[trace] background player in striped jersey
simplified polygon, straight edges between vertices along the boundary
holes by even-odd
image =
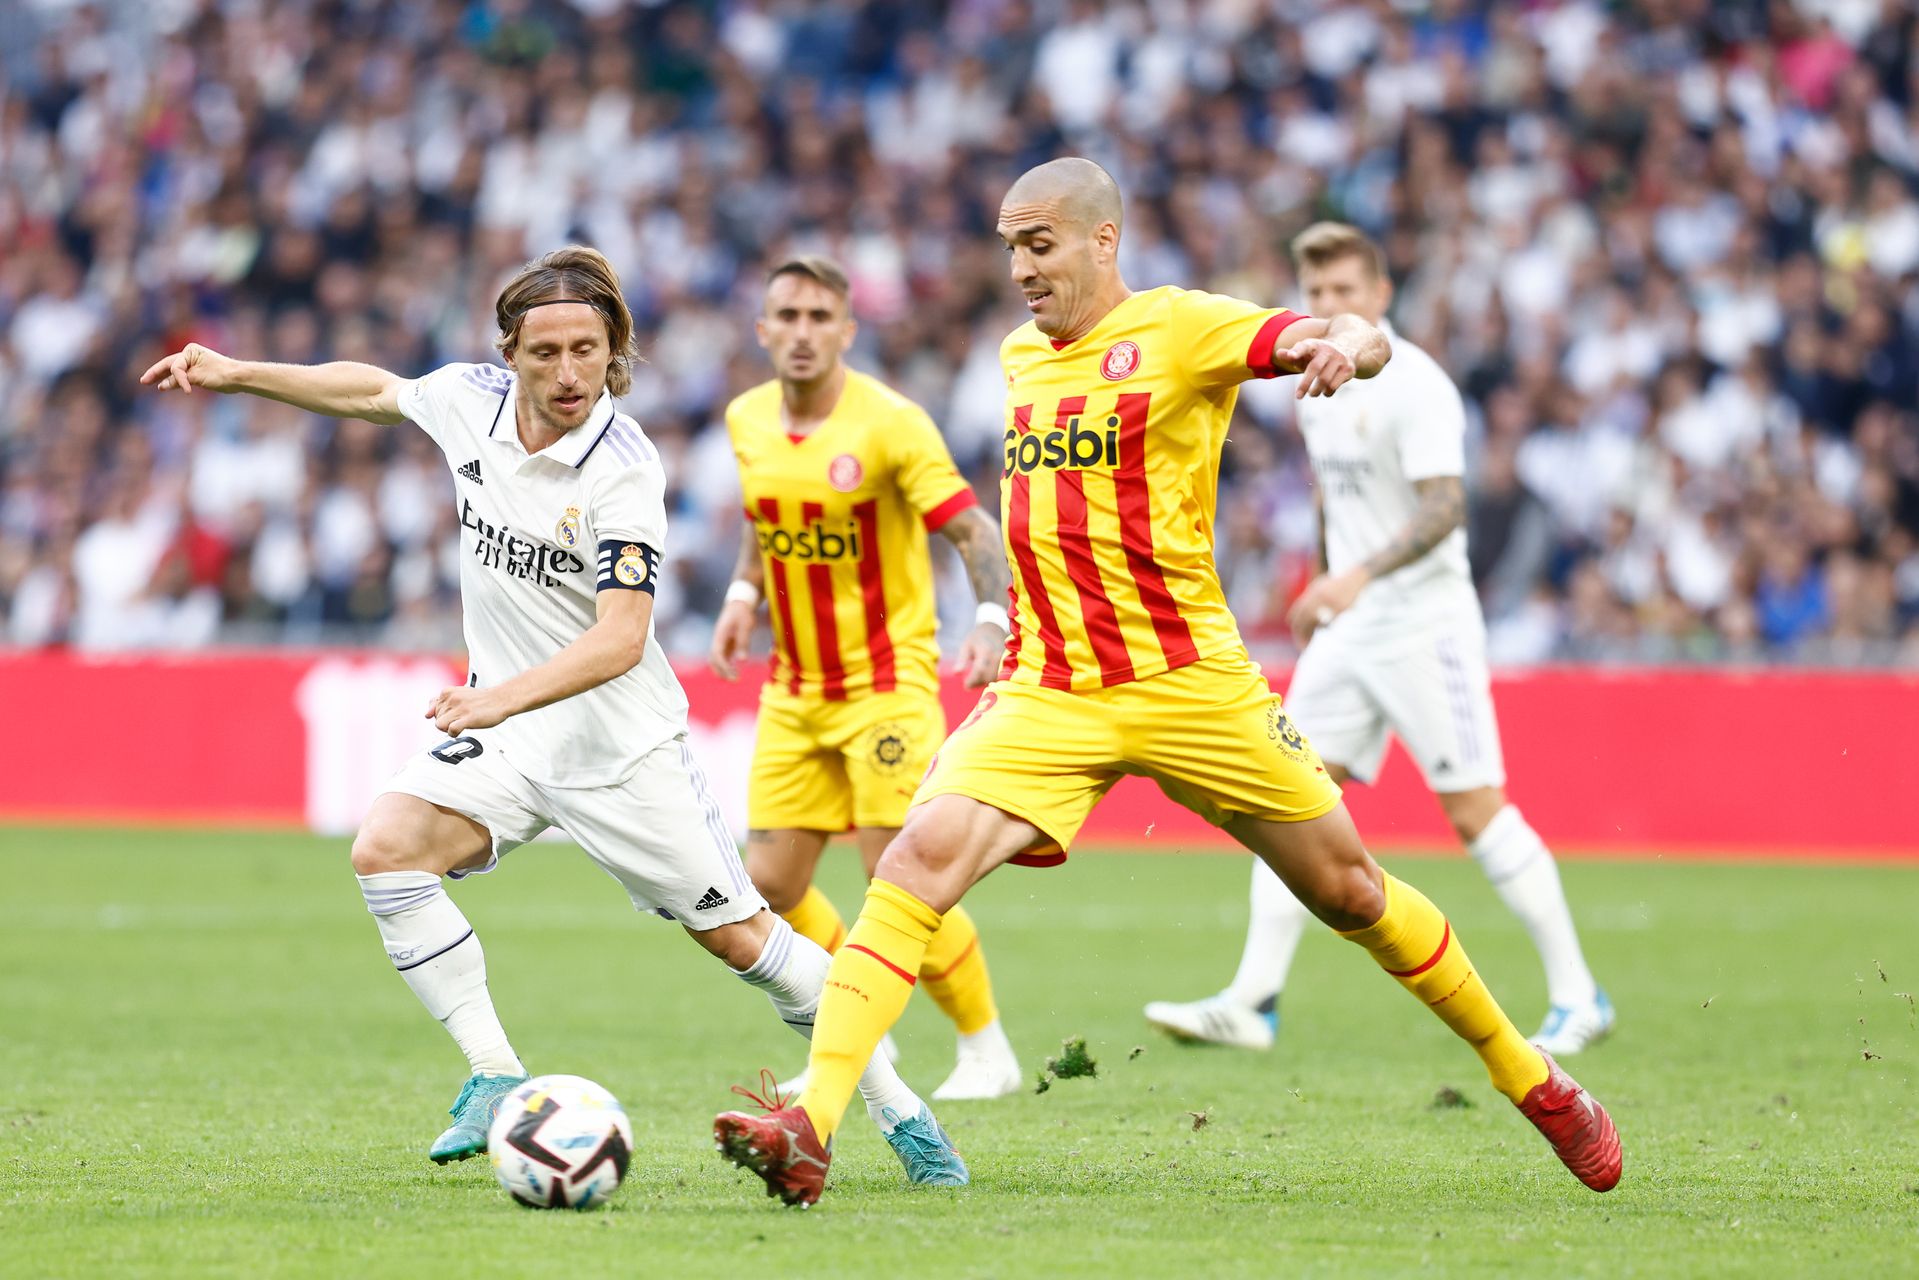
[[[1494,1084],[1542,1131],[1572,1173],[1596,1191],[1616,1185],[1621,1165],[1619,1140],[1605,1109],[1520,1034],[1497,1004],[1436,906],[1371,860],[1319,758],[1289,719],[1240,640],[1211,556],[1217,462],[1242,380],[1298,372],[1300,396],[1329,395],[1356,375],[1373,376],[1390,357],[1386,337],[1357,315],[1316,320],[1234,299],[1170,288],[1130,292],[1117,270],[1122,207],[1113,179],[1089,160],[1053,160],[1021,176],[1002,202],[998,230],[1033,319],[1001,345],[1007,392],[1002,518],[1015,576],[1013,626],[1001,675],[941,749],[903,829],[879,862],[861,915],[834,961],[814,1031],[810,1083],[795,1104],[758,1117],[729,1111],[714,1120],[720,1149],[790,1203],[813,1203],[823,1188],[830,1143],[863,1063],[903,1009],[929,940],[968,888],[1003,862],[1058,863],[1092,807],[1123,774],[1143,774],[1258,854],[1319,918],[1365,949],[1478,1053]]]
[[[1290,618],[1304,648],[1286,696],[1288,711],[1312,737],[1335,780],[1373,781],[1392,733],[1405,743],[1460,838],[1532,937],[1545,969],[1551,1008],[1532,1041],[1557,1056],[1577,1052],[1611,1030],[1614,1012],[1585,962],[1552,853],[1505,796],[1503,762],[1485,654],[1485,627],[1468,567],[1464,528],[1464,405],[1449,377],[1427,353],[1392,333],[1384,317],[1393,293],[1381,250],[1354,227],[1322,222],[1301,233],[1292,246],[1301,284],[1314,311],[1355,313],[1386,329],[1394,346],[1393,361],[1379,377],[1300,404],[1298,419],[1319,484],[1323,570],[1295,604]],[[1148,1004],[1147,1020],[1181,1038],[1263,1049],[1274,1041],[1277,998],[1310,913],[1264,864],[1254,859],[1251,919],[1239,970],[1228,989],[1198,1002]]]
[[[757,887],[798,933],[835,952],[847,936],[840,914],[811,881],[828,836],[854,828],[868,874],[904,819],[914,791],[947,727],[938,694],[934,586],[927,534],[939,532],[958,550],[978,601],[976,623],[958,656],[969,686],[989,680],[1005,644],[1009,579],[997,525],[980,507],[930,418],[919,407],[841,360],[856,333],[846,274],[830,260],[800,257],[772,270],[755,330],[778,375],[732,401],[725,416],[740,472],[748,524],[725,607],[717,621],[710,660],[717,674],[736,679],[761,599],[770,594],[775,646],[770,676],[763,688],[749,792],[748,869]],[[957,1062],[935,1099],[1000,1097],[1020,1087],[1020,1068],[1000,1023],[978,931],[963,908],[948,912],[919,965],[916,978],[956,1026]]]

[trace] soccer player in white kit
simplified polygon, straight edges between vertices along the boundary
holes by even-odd
[[[1318,484],[1325,565],[1290,611],[1289,622],[1304,647],[1285,697],[1286,711],[1311,739],[1336,782],[1374,780],[1392,734],[1404,742],[1462,842],[1529,933],[1544,963],[1551,1008],[1533,1042],[1557,1057],[1580,1051],[1612,1030],[1613,1008],[1586,965],[1553,856],[1504,792],[1505,775],[1486,662],[1484,621],[1468,568],[1464,528],[1464,408],[1457,389],[1430,354],[1392,333],[1393,358],[1377,378],[1349,383],[1332,397],[1299,401],[1299,422]],[[1182,1040],[1270,1048],[1277,1029],[1277,1001],[1310,914],[1261,861],[1254,859],[1251,920],[1238,973],[1224,992],[1191,1003],[1153,1002],[1146,1019]],[[1343,224],[1317,223],[1292,243],[1301,282],[1312,314],[1354,313],[1383,328],[1392,290],[1381,251],[1362,232]]]
[[[664,474],[657,450],[612,400],[630,387],[634,327],[615,272],[599,252],[575,245],[525,265],[502,290],[495,307],[505,366],[452,364],[412,381],[366,364],[281,365],[235,360],[195,344],[153,365],[141,379],[163,390],[249,392],[321,414],[393,425],[410,419],[440,446],[454,481],[461,520],[461,584],[469,683],[440,692],[426,714],[449,739],[407,763],[373,804],[352,847],[353,868],[395,969],[466,1054],[471,1072],[429,1157],[440,1164],[482,1153],[501,1097],[528,1076],[489,999],[482,946],[441,879],[483,873],[550,826],[564,831],[625,888],[637,910],[666,915],[746,982],[765,991],[783,1021],[809,1035],[830,957],[771,912],[751,882],[686,740],[686,699],[652,631],[653,594],[665,545]],[[877,1055],[860,1083],[869,1110],[916,1183],[964,1185],[968,1172],[930,1110]]]

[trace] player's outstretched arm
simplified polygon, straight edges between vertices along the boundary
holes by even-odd
[[[764,594],[764,569],[753,524],[750,520],[744,527],[741,547],[723,607],[716,621],[708,659],[709,667],[722,678],[730,681],[738,679],[740,662],[747,657],[759,606]]]
[[[961,557],[979,605],[975,625],[962,645],[957,660],[968,688],[988,684],[997,670],[1007,640],[1008,621],[1005,603],[1010,597],[1011,578],[998,523],[980,507],[970,507],[948,519],[939,532],[950,540]]]
[[[361,363],[342,361],[310,366],[236,360],[195,342],[153,364],[141,377],[141,384],[190,394],[196,387],[226,393],[243,392],[286,403],[313,413],[334,417],[350,417],[390,425],[405,420],[398,403],[404,380],[389,371]]]
[[[1381,550],[1362,564],[1337,575],[1323,573],[1312,581],[1288,611],[1288,621],[1298,643],[1305,644],[1315,629],[1350,607],[1367,584],[1425,556],[1465,521],[1466,499],[1461,476],[1437,476],[1413,481],[1418,504],[1408,524]]]
[[[479,688],[463,686],[442,690],[425,713],[438,729],[452,737],[471,730],[491,728],[514,715],[555,703],[603,684],[631,670],[644,656],[654,601],[651,591],[613,588],[599,591],[596,598],[597,621],[550,660],[494,686]]]
[[[1306,318],[1288,325],[1279,338],[1290,345],[1274,347],[1272,367],[1282,372],[1300,374],[1295,397],[1302,399],[1312,395],[1329,396],[1352,378],[1371,378],[1380,372],[1391,358],[1391,344],[1382,330],[1355,314],[1343,314],[1328,318]]]

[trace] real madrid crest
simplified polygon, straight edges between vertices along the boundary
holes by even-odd
[[[1101,373],[1104,378],[1116,381],[1125,379],[1135,372],[1141,362],[1141,352],[1137,344],[1129,340],[1116,343],[1107,350],[1101,364]]]
[[[650,567],[641,546],[629,544],[622,547],[613,570],[615,577],[624,585],[636,588],[645,585],[650,575]]]
[[[581,512],[578,507],[568,506],[556,526],[555,538],[559,546],[568,550],[577,549],[580,543],[581,531],[580,520]]]

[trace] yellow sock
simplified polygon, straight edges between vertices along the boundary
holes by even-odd
[[[957,905],[943,916],[939,929],[928,944],[918,975],[927,993],[954,1024],[960,1035],[971,1035],[990,1025],[998,1016],[992,986],[976,927],[965,909]]]
[[[1381,967],[1419,998],[1479,1054],[1495,1086],[1516,1103],[1548,1076],[1542,1055],[1525,1040],[1503,1012],[1479,976],[1443,914],[1417,890],[1387,874],[1384,879],[1386,907],[1379,921],[1364,929],[1341,934],[1368,950]]]
[[[829,968],[814,1027],[807,1085],[798,1099],[823,1143],[831,1139],[880,1040],[901,1015],[908,1002],[928,944],[941,925],[941,915],[909,892],[877,878],[869,885],[863,910]]]
[[[816,943],[830,954],[836,953],[846,938],[846,930],[841,916],[830,900],[815,886],[809,885],[803,898],[789,911],[782,913],[783,917],[796,933]]]

